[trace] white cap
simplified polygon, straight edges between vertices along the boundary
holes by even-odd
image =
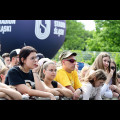
[[[42,66],[44,62],[52,61],[48,58],[41,58],[38,62],[39,65]]]

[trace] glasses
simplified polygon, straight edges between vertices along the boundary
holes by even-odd
[[[38,60],[38,59],[37,55],[36,57],[31,57],[30,60]]]
[[[68,62],[73,63],[77,61],[74,59],[68,59],[65,61],[70,61]]]
[[[54,72],[57,72],[57,69],[54,70],[52,69],[46,71]]]
[[[113,66],[110,67],[112,68],[110,69],[115,70],[115,67]]]

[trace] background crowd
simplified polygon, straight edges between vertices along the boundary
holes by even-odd
[[[76,60],[77,53],[69,51],[64,51],[60,54],[59,58],[59,62],[53,60],[45,57],[42,53],[38,53],[36,49],[31,46],[26,46],[22,48],[13,50],[9,53],[5,53],[1,56],[0,61],[0,99],[3,100],[43,100],[41,99],[48,100],[103,100],[119,100],[120,98],[120,71],[117,71],[117,67],[115,62],[110,56],[107,52],[101,52],[96,58],[92,65],[88,66],[84,66],[80,72],[78,68],[79,67]]]

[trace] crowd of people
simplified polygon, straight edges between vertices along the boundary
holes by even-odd
[[[117,71],[117,67],[115,62],[110,56],[107,52],[101,52],[96,58],[92,65],[88,66],[84,66],[80,72],[78,69],[78,65],[76,59],[77,53],[69,51],[64,51],[60,54],[59,58],[59,62],[53,60],[45,57],[42,53],[38,53],[36,49],[31,46],[25,46],[24,48],[12,50],[10,53],[5,53],[1,56],[0,61],[0,99],[3,100],[39,100],[43,98],[51,100],[120,100],[120,71]]]

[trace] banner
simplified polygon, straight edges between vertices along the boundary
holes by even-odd
[[[0,55],[1,55],[6,52],[10,53],[13,49],[17,49],[20,48],[20,49],[24,46],[31,46],[35,48],[38,52],[44,54],[44,56],[50,58],[50,59],[54,57],[58,50],[60,49],[64,42],[66,33],[66,21],[64,20],[0,20]]]

